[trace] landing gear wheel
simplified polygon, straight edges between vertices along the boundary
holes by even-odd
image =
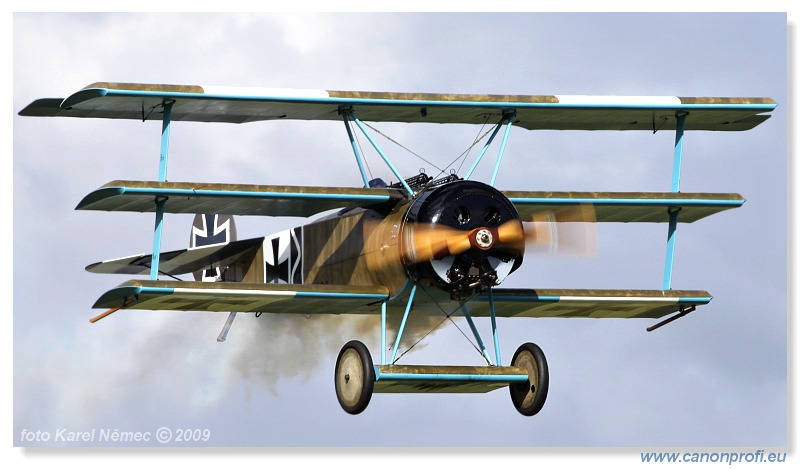
[[[509,387],[512,401],[517,410],[523,415],[532,416],[538,413],[542,408],[547,396],[549,384],[549,373],[547,364],[543,351],[534,343],[525,343],[518,348],[512,359],[511,365],[521,367],[527,370],[529,379],[524,383],[512,383]]]
[[[372,396],[375,380],[375,372],[371,356],[366,346],[359,341],[353,340],[344,345],[338,356],[335,371],[335,388],[337,397],[340,404],[345,411],[353,415],[361,413],[367,406]]]

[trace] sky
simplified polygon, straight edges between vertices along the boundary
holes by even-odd
[[[788,163],[787,16],[781,13],[709,14],[539,13],[165,14],[14,13],[13,20],[13,445],[17,446],[118,446],[112,442],[54,442],[57,432],[196,430],[208,440],[167,444],[176,447],[321,448],[484,448],[513,448],[522,454],[602,448],[618,452],[637,448],[781,448],[789,445],[788,244]],[[518,415],[505,389],[486,394],[400,395],[376,394],[363,414],[353,417],[338,407],[332,380],[337,351],[350,339],[363,340],[378,357],[379,331],[350,318],[239,315],[224,344],[215,340],[227,316],[210,313],[122,311],[91,325],[93,300],[128,277],[92,274],[83,269],[92,262],[151,251],[153,214],[74,211],[82,196],[113,179],[156,180],[161,124],[154,122],[19,117],[16,113],[36,98],[64,97],[96,81],[412,92],[770,97],[779,103],[771,118],[752,131],[732,133],[692,132],[684,138],[683,192],[736,192],[748,199],[744,206],[679,228],[672,288],[708,290],[715,298],[708,306],[651,334],[648,320],[500,319],[501,353],[507,360],[519,344],[531,341],[542,346],[550,367],[550,390],[544,409],[532,419]],[[172,126],[168,180],[286,185],[360,186],[361,180],[344,127],[336,122],[265,122],[240,125],[181,123]],[[527,131],[513,128],[496,185],[501,190],[670,191],[673,133]],[[502,286],[534,288],[661,288],[667,227],[617,224],[597,226],[598,254],[592,258],[533,254]],[[466,150],[481,128],[455,125],[381,124],[380,130],[441,167]],[[406,364],[481,364],[481,358],[452,324],[407,355]],[[277,232],[308,220],[238,217],[239,239]],[[163,245],[166,250],[186,248],[192,217],[167,214]],[[431,165],[389,142],[383,144],[401,173],[410,176]],[[369,164],[373,176],[394,179],[374,154]],[[488,180],[492,164],[485,161],[478,176]],[[486,337],[489,322],[477,322]]]

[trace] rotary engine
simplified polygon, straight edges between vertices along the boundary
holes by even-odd
[[[523,229],[519,214],[514,206],[501,192],[483,183],[472,181],[454,181],[421,193],[410,205],[406,212],[401,230],[401,247],[403,264],[409,276],[416,280],[427,280],[432,284],[450,293],[453,300],[465,300],[472,296],[500,283],[505,277],[521,265],[525,246]]]

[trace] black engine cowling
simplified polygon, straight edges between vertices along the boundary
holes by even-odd
[[[424,191],[410,205],[405,215],[403,227],[404,265],[409,276],[415,280],[428,280],[432,284],[450,293],[453,300],[464,300],[499,283],[510,273],[517,269],[522,263],[524,244],[516,243],[512,246],[507,243],[497,243],[499,230],[510,224],[519,223],[520,217],[515,207],[500,191],[483,183],[472,181],[456,181]],[[420,259],[414,256],[414,240],[429,233],[435,233],[438,227],[444,229],[449,233],[456,233],[460,237],[468,236],[470,244],[466,249],[459,249],[456,255],[446,252]]]

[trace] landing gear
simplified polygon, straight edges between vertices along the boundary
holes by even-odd
[[[335,371],[335,388],[337,397],[340,404],[345,411],[353,415],[361,413],[368,405],[372,395],[376,378],[371,356],[366,346],[359,341],[354,340],[347,343],[341,350],[337,359]]]
[[[512,359],[511,365],[524,368],[528,373],[528,381],[523,383],[510,383],[509,388],[512,401],[517,410],[523,415],[532,416],[539,412],[543,406],[547,396],[549,384],[549,372],[545,357],[541,349],[533,343],[525,343],[518,348]]]

